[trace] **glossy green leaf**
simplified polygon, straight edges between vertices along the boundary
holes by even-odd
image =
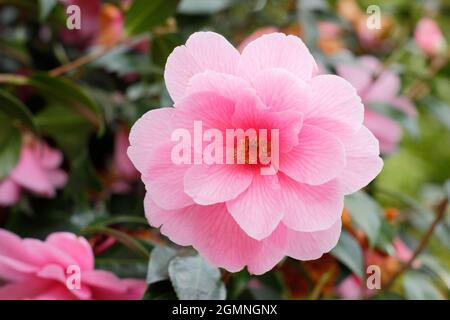
[[[100,109],[94,100],[89,97],[79,85],[67,78],[61,77],[53,77],[47,74],[41,73],[40,74],[36,74],[30,77],[29,84],[34,87],[50,100],[57,104],[59,104],[71,108],[81,115],[96,129],[100,135],[103,132],[104,126]]]
[[[169,17],[175,13],[179,0],[154,0],[150,1],[146,0],[134,0],[125,17],[125,32],[129,35],[137,35],[151,30],[152,28],[161,24]]]
[[[148,266],[147,279],[147,283],[150,284],[160,281],[168,279],[169,277],[168,269],[170,261],[176,256],[177,252],[173,249],[169,247],[165,246],[166,247],[157,247],[152,250]]]
[[[0,117],[0,171],[0,180],[4,178],[9,175],[16,165],[19,159],[21,148],[21,136],[20,132],[16,127],[12,126],[9,120],[6,116],[2,115]]]
[[[335,248],[331,252],[336,258],[353,272],[361,278],[363,278],[364,273],[363,268],[363,255],[362,250],[358,243],[350,234],[345,231],[342,231],[340,238]]]
[[[412,300],[439,300],[444,298],[441,293],[436,287],[429,277],[425,275],[415,271],[409,271],[403,278],[403,282],[404,292],[407,299]]]
[[[170,279],[177,295],[180,300],[209,300],[213,299],[218,300],[223,300],[226,296],[226,290],[224,285],[221,280],[221,274],[218,268],[210,266],[203,258],[197,255],[198,256],[179,256],[172,259],[169,264],[169,273]]]
[[[36,131],[36,127],[34,123],[33,116],[25,105],[19,100],[4,90],[0,90],[0,112],[4,113],[7,116],[11,119],[17,120],[21,122],[25,126],[31,130]]]
[[[365,193],[361,191],[352,194],[345,197],[345,206],[348,210],[351,216],[352,220],[356,225],[360,229],[367,235],[369,242],[373,247],[378,237],[381,225],[381,219],[383,219],[383,215],[382,208],[378,204],[378,203]]]

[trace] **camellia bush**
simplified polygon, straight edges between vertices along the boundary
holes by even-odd
[[[0,299],[311,299],[448,299],[450,290],[450,90],[449,3],[441,1],[210,0],[0,0]]]

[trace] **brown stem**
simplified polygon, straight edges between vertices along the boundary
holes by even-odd
[[[427,246],[430,239],[436,227],[439,223],[444,217],[448,203],[449,199],[445,197],[445,199],[441,201],[438,205],[436,209],[437,214],[434,220],[421,240],[410,259],[389,279],[388,283],[384,286],[383,290],[385,291],[389,290],[394,283],[397,278],[404,272],[410,269],[416,259],[423,251]]]
[[[49,74],[53,76],[58,76],[66,73],[72,70],[76,69],[93,61],[99,58],[104,55],[110,51],[114,48],[122,41],[117,43],[113,45],[103,47],[96,51],[81,57],[77,59],[66,64],[60,66],[50,71],[49,70]]]

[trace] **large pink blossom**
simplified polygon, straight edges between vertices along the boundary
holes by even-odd
[[[199,32],[192,35],[183,46],[177,47],[168,58],[165,70],[165,83],[174,103],[174,108],[163,108],[150,111],[137,121],[131,130],[128,154],[141,175],[146,187],[145,212],[150,224],[158,228],[174,242],[181,245],[191,245],[212,264],[236,272],[246,266],[251,273],[261,274],[271,269],[286,255],[301,260],[316,259],[333,248],[339,239],[344,196],[366,186],[382,169],[378,141],[363,124],[364,109],[355,89],[343,78],[333,75],[316,75],[317,69],[315,61],[304,44],[298,37],[275,33],[265,35],[249,43],[240,54],[223,36],[210,32]],[[185,128],[192,133],[193,121],[202,120],[204,129],[213,128],[223,132],[227,129],[279,129],[279,171],[274,175],[260,175],[259,164],[174,164],[171,159],[172,142],[171,135],[174,129]]]
[[[370,108],[370,104],[374,103],[385,104],[398,110],[410,117],[415,117],[417,114],[415,108],[407,97],[399,96],[400,84],[400,79],[397,74],[390,70],[384,69],[379,60],[372,56],[363,56],[358,59],[356,63],[343,63],[336,66],[337,73],[351,83],[356,89],[363,102],[366,106],[364,117],[364,125],[376,136],[380,143],[381,152],[387,154],[395,151],[401,138],[402,130],[400,125],[394,120]]]
[[[429,18],[422,18],[417,24],[414,34],[414,39],[417,46],[421,48],[426,54],[431,56],[435,56],[444,52],[446,46],[446,42],[441,30],[438,25],[433,19]]]
[[[18,163],[9,176],[0,181],[0,206],[6,206],[15,204],[20,199],[21,191],[24,189],[41,196],[46,197],[53,197],[56,192],[56,188],[62,187],[66,183],[67,177],[66,173],[60,169],[63,159],[62,153],[58,150],[50,147],[43,141],[35,140],[25,142],[22,148]]]
[[[94,270],[94,258],[92,250],[87,240],[71,233],[63,232],[53,233],[47,237],[45,241],[30,238],[22,239],[16,235],[4,229],[0,229],[0,299],[41,299],[45,300],[100,299],[140,299],[146,287],[145,281],[132,279],[120,279],[110,272],[99,270]],[[77,266],[80,275],[78,287],[75,281],[71,276],[76,275],[72,266]]]

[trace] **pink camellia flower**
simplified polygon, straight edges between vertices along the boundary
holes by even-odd
[[[7,206],[15,204],[19,200],[22,188],[44,197],[54,197],[57,188],[62,187],[66,183],[67,177],[66,173],[60,169],[63,159],[62,153],[60,151],[50,147],[43,141],[34,140],[26,141],[23,145],[18,163],[9,176],[0,181],[0,206]]]
[[[45,241],[34,239],[22,239],[16,235],[4,229],[0,229],[0,280],[0,299],[14,300],[21,299],[59,300],[88,299],[98,300],[127,299],[140,299],[146,287],[145,281],[133,279],[120,279],[110,272],[98,270],[94,270],[94,257],[90,246],[86,239],[67,232],[61,232],[53,233],[47,237]]]
[[[441,30],[437,24],[433,19],[429,18],[422,18],[417,24],[414,34],[414,39],[417,46],[421,48],[426,54],[431,56],[435,56],[444,52],[446,47],[446,42]]]
[[[391,153],[395,150],[401,137],[402,130],[399,124],[394,120],[370,108],[370,104],[386,104],[404,113],[410,117],[416,117],[417,113],[411,102],[407,97],[399,96],[400,84],[400,80],[397,74],[389,70],[384,70],[382,64],[374,56],[363,56],[358,59],[356,63],[343,63],[336,66],[337,73],[351,83],[356,89],[363,102],[366,106],[364,118],[364,125],[379,139],[381,152],[386,154]]]
[[[128,155],[141,173],[147,192],[144,204],[147,218],[152,226],[161,227],[161,232],[179,245],[191,245],[212,264],[234,272],[246,267],[252,274],[261,274],[271,269],[286,255],[301,260],[316,259],[333,248],[339,239],[344,196],[366,186],[382,169],[378,141],[363,124],[364,108],[354,88],[344,79],[334,75],[316,75],[317,68],[314,59],[299,37],[276,33],[265,35],[249,43],[241,54],[221,35],[211,32],[199,32],[190,36],[185,45],[177,47],[168,58],[165,70],[165,80],[168,91],[174,102],[174,108],[164,108],[148,111],[131,129]],[[247,138],[237,141],[245,144],[245,149],[226,146],[226,154],[245,155],[245,164],[204,164],[174,163],[173,156],[174,146],[179,145],[172,137],[181,128],[196,137],[195,121],[201,121],[206,133],[211,129],[219,135],[235,129],[259,129],[278,130],[278,150],[279,162],[274,164],[275,174],[262,174],[263,162],[249,162],[247,156],[250,142]],[[275,139],[273,135],[259,136],[256,142],[259,152],[267,151],[268,140]],[[194,158],[212,148],[210,144],[193,142]],[[277,157],[272,147],[269,157]]]

